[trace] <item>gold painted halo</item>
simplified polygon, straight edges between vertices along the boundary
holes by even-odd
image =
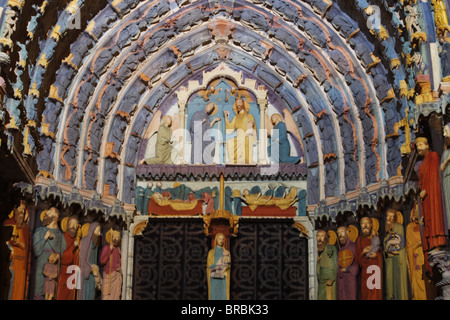
[[[64,232],[68,231],[67,230],[68,223],[69,217],[66,217],[62,219],[61,224],[61,228],[63,231]]]
[[[209,103],[207,103],[205,107],[205,108],[210,104],[211,104],[215,107],[213,107],[213,111],[211,112],[210,116],[215,116],[213,115],[217,114],[218,110],[218,108],[216,104],[211,102]]]
[[[329,230],[328,233],[329,238],[329,242],[327,242],[331,245],[335,245],[337,241],[337,235],[335,231],[331,230]]]
[[[372,222],[372,228],[374,233],[377,234],[378,234],[379,228],[379,223],[378,219],[374,218],[371,218]]]
[[[353,225],[348,226],[349,238],[352,242],[356,242],[357,236],[358,238],[359,233],[358,229]]]
[[[111,227],[107,232],[105,238],[106,242],[109,244],[111,244],[111,238],[112,236],[113,230]]]
[[[402,213],[400,211],[396,211],[397,217],[397,223],[402,224],[403,224],[404,221]]]
[[[46,210],[42,211],[42,212],[40,216],[40,219],[42,223],[45,216],[48,211],[49,210]]]
[[[90,223],[87,223],[83,225],[81,229],[81,236],[84,237],[88,235],[89,231]]]
[[[111,227],[106,234],[105,239],[108,244],[111,244],[112,242],[112,238],[113,234],[118,233],[120,236],[120,232],[116,230],[113,230]]]

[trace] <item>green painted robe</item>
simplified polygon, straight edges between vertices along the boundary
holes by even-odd
[[[317,300],[327,300],[327,288],[326,284],[328,280],[332,280],[334,282],[330,288],[331,292],[331,300],[336,300],[336,288],[337,266],[337,250],[335,246],[330,245],[326,245],[323,251],[319,255],[316,268],[318,283],[318,291]]]
[[[172,153],[173,147],[170,142],[172,138],[172,132],[171,128],[165,125],[161,125],[158,130],[155,154],[156,156],[153,158],[145,159],[145,163],[150,164],[173,164],[171,155]]]
[[[385,284],[387,300],[408,300],[408,285],[407,262],[405,244],[404,226],[396,222],[386,235],[384,239],[385,267]],[[392,238],[393,234],[397,234],[402,240],[399,246],[399,249],[393,254],[386,245],[388,239]]]

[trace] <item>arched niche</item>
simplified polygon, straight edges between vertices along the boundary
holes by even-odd
[[[268,92],[264,86],[258,85],[256,80],[250,79],[244,79],[243,72],[238,72],[233,70],[223,62],[214,69],[208,72],[203,72],[202,83],[198,80],[193,80],[189,81],[187,86],[181,87],[176,93],[178,106],[180,115],[180,119],[184,119],[181,123],[182,135],[178,138],[184,142],[180,144],[180,157],[186,164],[186,156],[187,148],[190,137],[186,137],[189,130],[189,118],[187,112],[189,105],[197,111],[201,107],[196,100],[200,94],[203,98],[205,107],[209,100],[210,94],[219,89],[225,90],[229,90],[229,93],[222,92],[224,101],[227,97],[232,101],[236,100],[240,96],[244,95],[247,102],[251,104],[253,108],[250,112],[254,114],[257,125],[257,132],[258,140],[255,160],[255,164],[267,164],[267,144],[264,133],[266,129],[266,113],[268,105]],[[222,101],[226,103],[218,108],[221,113],[225,110],[230,112],[230,117],[233,116],[230,108],[231,102]],[[214,163],[227,162],[226,157],[215,156]],[[220,121],[218,125],[221,133],[225,126],[224,121]],[[219,84],[219,88],[213,86]],[[235,86],[236,91],[232,92]]]

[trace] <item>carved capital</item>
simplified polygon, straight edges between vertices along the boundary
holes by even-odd
[[[435,266],[441,273],[443,279],[436,284],[437,287],[442,289],[442,296],[437,299],[450,300],[450,253],[446,251],[436,249],[429,252],[429,258],[430,266],[433,267]]]

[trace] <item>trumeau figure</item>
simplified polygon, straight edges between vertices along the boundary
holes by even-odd
[[[244,99],[237,99],[233,107],[236,115],[230,123],[228,111],[224,111],[227,134],[233,134],[236,130],[237,136],[234,138],[228,139],[227,143],[228,159],[229,163],[240,164],[248,164],[253,163],[253,145],[256,141],[256,123],[253,115],[249,113],[250,106]]]
[[[337,250],[335,246],[329,243],[330,238],[328,233],[324,230],[318,230],[316,236],[317,245],[318,253],[317,265],[318,293],[317,300],[336,300],[336,291],[337,263]]]
[[[405,246],[405,233],[402,221],[403,219],[400,212],[398,212],[394,209],[389,209],[386,214],[385,231],[384,246],[385,266],[386,300],[408,300],[407,265]]]
[[[171,116],[164,116],[159,127],[157,135],[156,150],[154,158],[144,159],[140,161],[140,164],[173,164],[172,155],[173,146],[172,145],[173,141],[172,140],[172,132],[171,128],[173,120]]]
[[[230,300],[230,274],[231,276],[230,267],[231,259],[230,252],[225,248],[226,242],[225,234],[219,233],[215,235],[214,248],[208,252],[207,263],[208,294],[209,300]]]
[[[48,210],[42,212],[41,217],[42,226],[36,229],[33,235],[33,248],[36,259],[36,270],[34,279],[35,283],[34,292],[34,299],[39,300],[44,300],[44,293],[43,291],[45,278],[43,272],[44,266],[48,261],[49,256],[53,253],[58,255],[58,261],[66,248],[66,242],[63,234],[58,225],[60,215],[58,209],[53,207]]]

